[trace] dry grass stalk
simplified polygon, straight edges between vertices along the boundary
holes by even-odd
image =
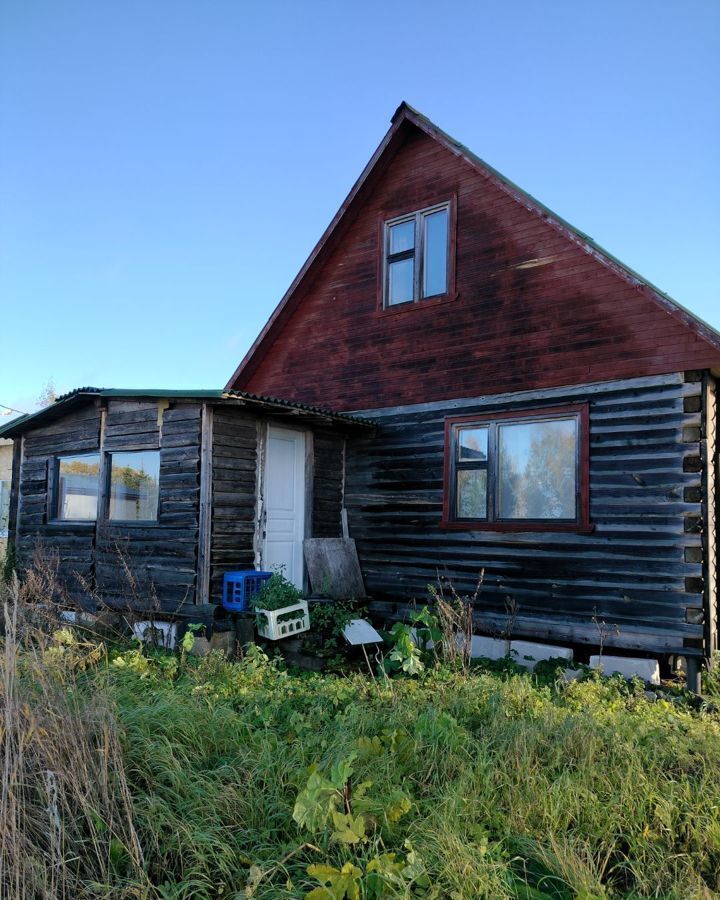
[[[147,892],[124,892],[123,883],[145,884],[142,850],[134,828],[132,803],[124,770],[117,725],[109,703],[100,690],[84,695],[77,676],[86,667],[95,663],[102,650],[96,645],[73,641],[70,635],[64,644],[38,630],[31,634],[16,580],[3,599],[4,625],[2,668],[0,675],[0,753],[2,757],[2,783],[0,793],[0,896],[11,898],[52,898],[148,896]]]
[[[480,572],[474,593],[468,597],[460,595],[450,580],[438,575],[437,587],[433,585],[429,586],[429,591],[435,607],[442,635],[442,652],[446,660],[467,670],[471,657],[473,626],[473,610],[479,596],[484,578],[484,569]]]

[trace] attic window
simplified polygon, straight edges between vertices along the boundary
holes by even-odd
[[[446,295],[448,291],[450,268],[450,203],[446,202],[389,220],[384,223],[384,247],[383,288],[384,304],[386,308],[430,298]]]

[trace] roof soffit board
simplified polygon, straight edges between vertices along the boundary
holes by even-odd
[[[300,300],[309,280],[340,239],[352,220],[358,201],[365,195],[388,166],[409,130],[418,129],[456,156],[462,159],[480,175],[488,179],[530,212],[538,216],[565,238],[654,302],[662,311],[671,316],[717,351],[720,365],[720,333],[605,250],[592,240],[512,182],[409,105],[403,101],[393,116],[390,128],[316,246],[227,384],[227,389],[231,389],[241,375],[251,375]]]

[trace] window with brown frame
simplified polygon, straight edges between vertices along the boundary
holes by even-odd
[[[388,220],[384,223],[383,276],[383,307],[388,308],[448,294],[451,270],[450,259],[451,233],[451,205],[449,201]]]
[[[588,408],[585,404],[570,406],[447,419],[446,424],[445,461],[444,525],[448,527],[475,527],[493,530],[589,530],[588,508],[589,462]]]

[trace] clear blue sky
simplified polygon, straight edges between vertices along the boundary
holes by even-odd
[[[524,0],[457,2],[261,2],[182,0],[64,0],[3,0],[0,17],[0,402],[27,411],[51,377],[59,392],[84,384],[112,387],[222,387],[287,287],[388,127],[393,110],[404,98],[502,172],[716,327],[720,327],[720,8],[719,0],[612,0],[602,3]]]

